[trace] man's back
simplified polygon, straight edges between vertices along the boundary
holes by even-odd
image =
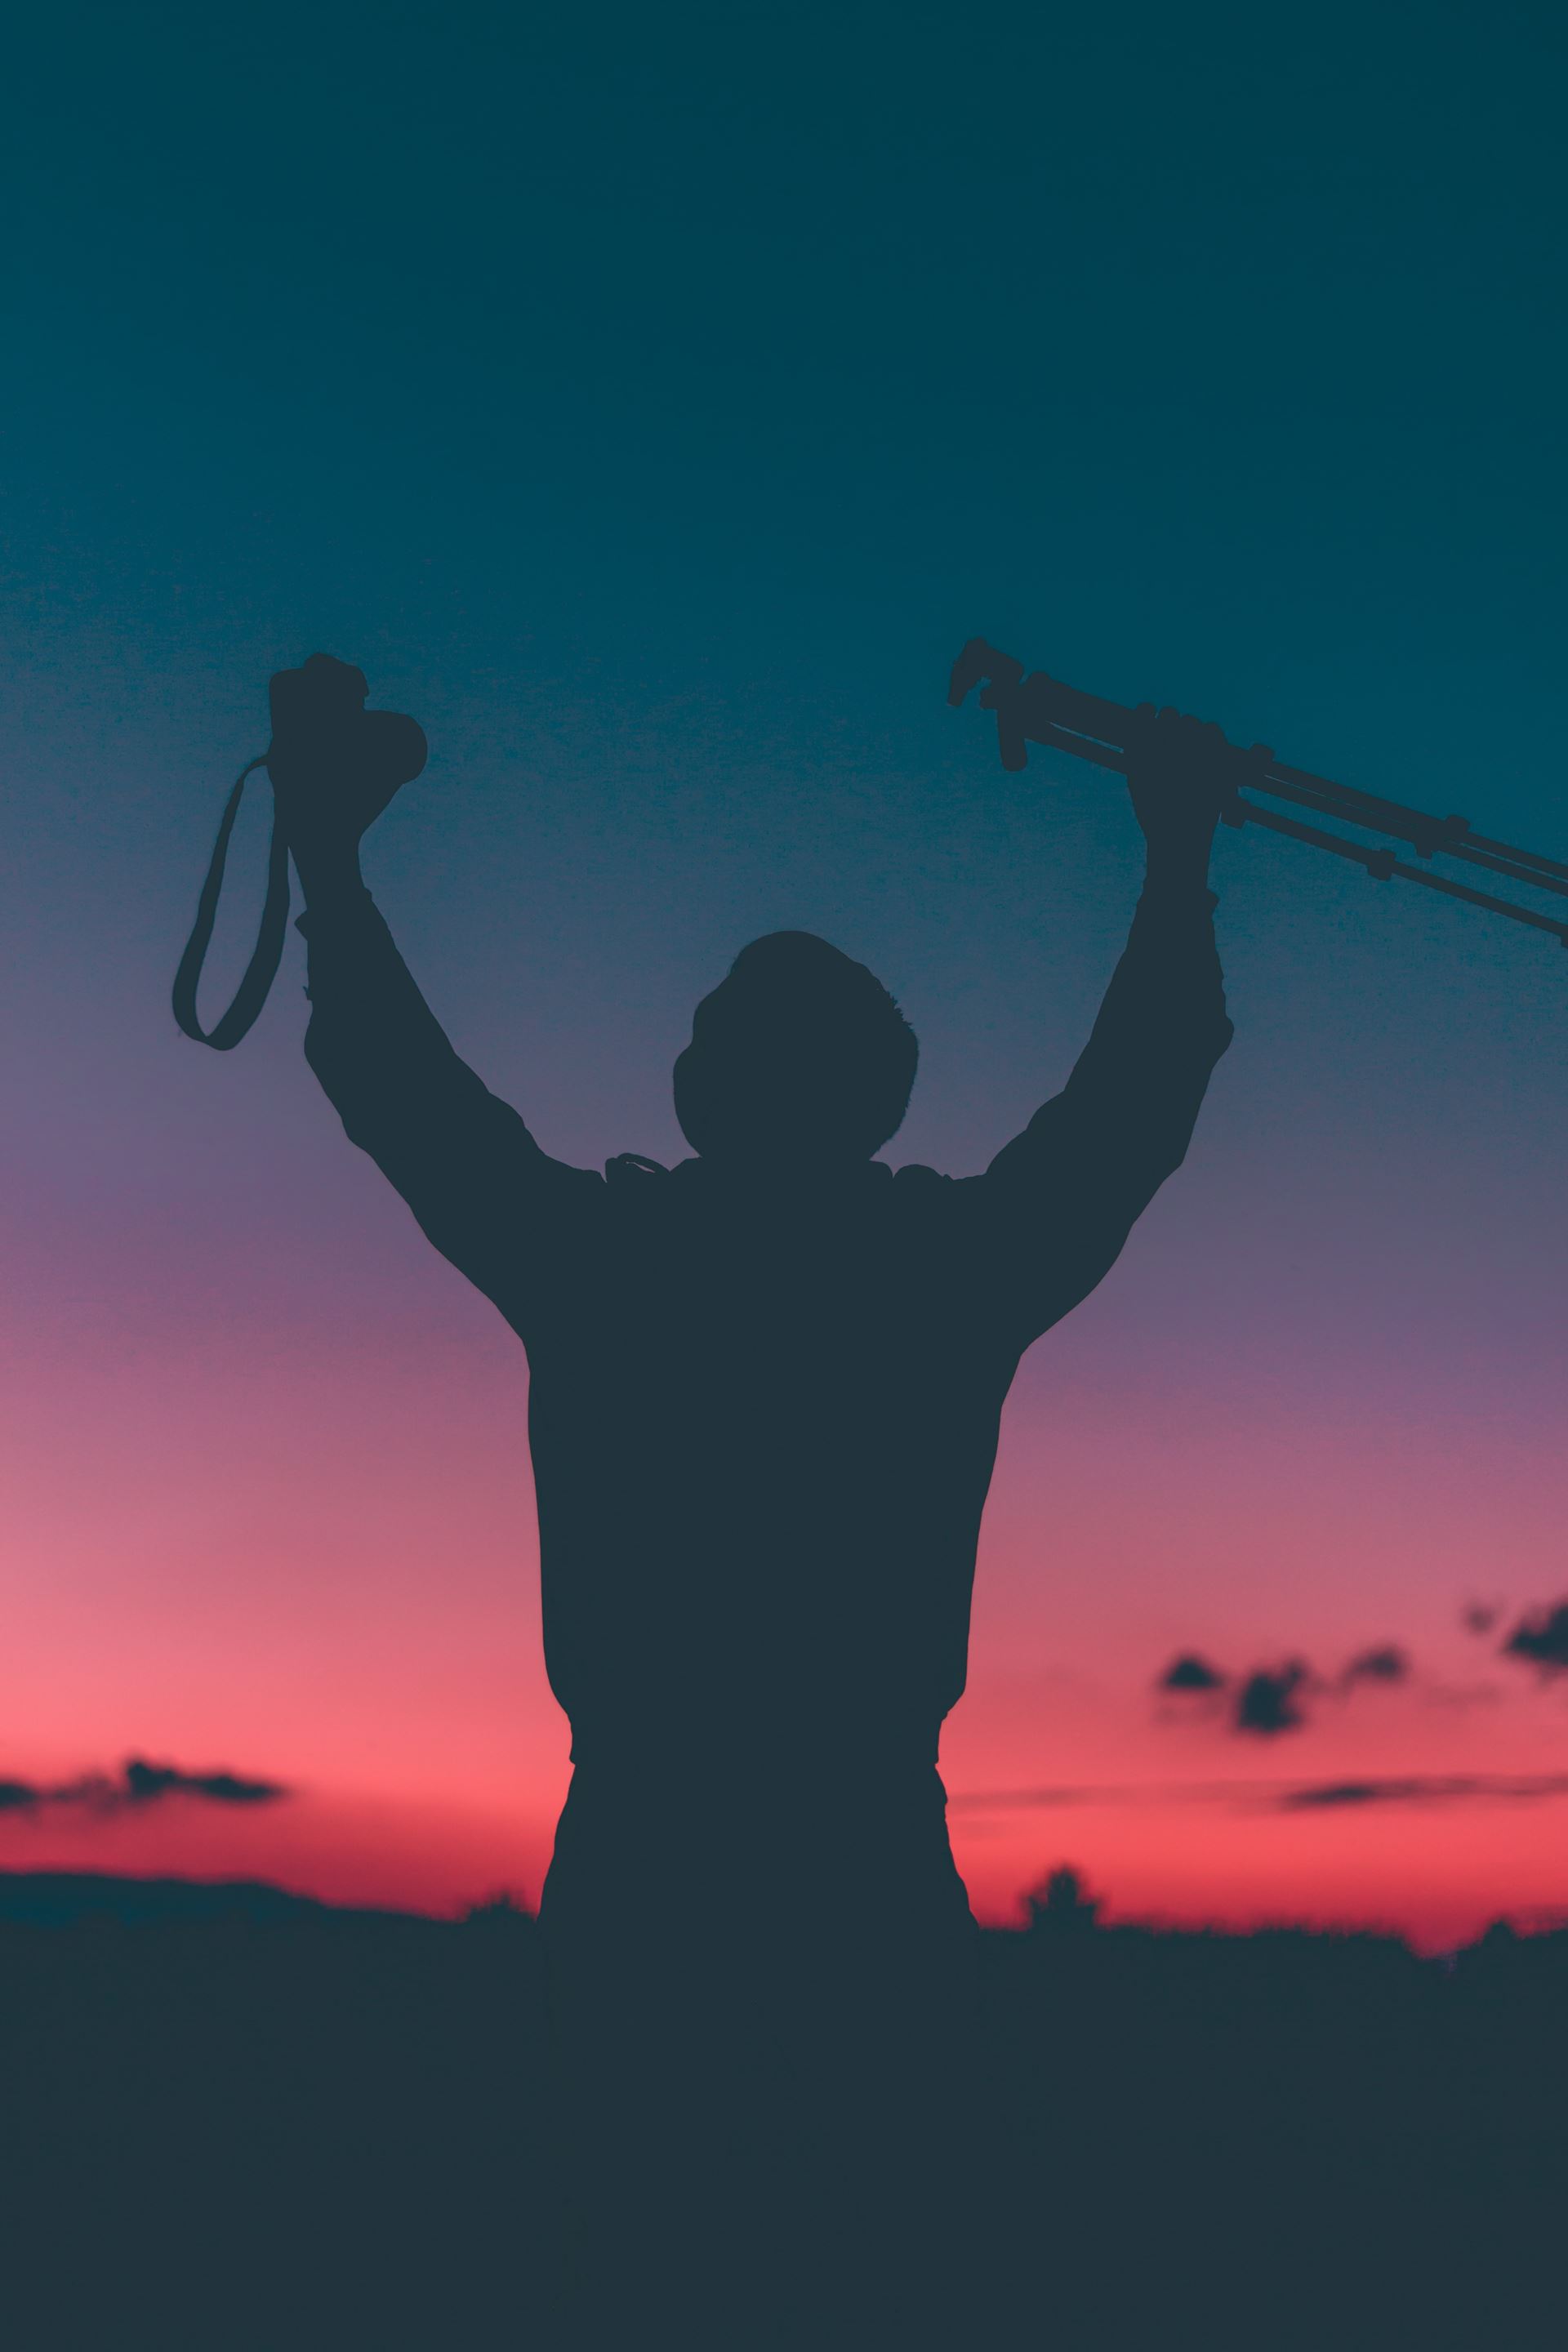
[[[539,1506],[547,1664],[580,1745],[661,1742],[694,1722],[731,1727],[724,1746],[773,1743],[806,1725],[823,1741],[897,1742],[932,1761],[940,1720],[963,1690],[971,1576],[1001,1405],[1016,1358],[967,1188],[872,1161],[811,1181],[721,1174],[693,1160],[668,1172],[618,1160],[574,1209],[554,1279],[515,1312],[532,1365],[530,1428]]]

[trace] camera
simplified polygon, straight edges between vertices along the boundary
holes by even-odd
[[[361,669],[319,653],[309,657],[299,669],[277,673],[269,684],[273,739],[265,758],[270,774],[275,766],[305,771],[328,761],[337,772],[379,786],[387,798],[420,773],[427,757],[426,740],[417,721],[404,714],[363,709],[369,688]]]

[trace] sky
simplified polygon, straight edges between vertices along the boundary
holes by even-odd
[[[559,1158],[683,1157],[668,1082],[695,1002],[762,931],[818,930],[888,982],[921,1037],[921,1077],[889,1160],[976,1171],[1071,1068],[1131,913],[1140,845],[1117,780],[1047,753],[1005,774],[984,715],[945,706],[947,667],[973,634],[1099,694],[1175,703],[1301,764],[1568,857],[1558,686],[1563,616],[1562,17],[1545,7],[993,9],[978,27],[927,5],[552,10],[466,5],[60,5],[5,36],[4,776],[3,1497],[0,1865],[185,1870],[447,1910],[502,1885],[536,1898],[566,1773],[566,1727],[542,1678],[522,1350],[344,1139],[303,1064],[300,941],[256,1031],[227,1057],[181,1038],[167,1001],[226,782],[265,743],[268,675],[320,649],[359,663],[376,703],[420,717],[432,756],[367,845],[369,881],[454,1042]],[[1189,1156],[1099,1292],[1029,1354],[1012,1393],[980,1551],[970,1687],[942,1741],[955,1849],[980,1915],[1003,1920],[1047,1867],[1072,1861],[1120,1916],[1382,1924],[1436,1946],[1486,1921],[1568,1913],[1568,1673],[1510,1637],[1564,1600],[1564,959],[1552,940],[1269,838],[1223,835],[1218,931],[1236,1030]],[[210,997],[239,969],[259,893],[266,790],[241,822]],[[126,1788],[128,1757],[280,1787],[279,1797]],[[1157,1687],[1189,1654],[1215,1687]],[[1344,1671],[1393,1645],[1396,1672]]]

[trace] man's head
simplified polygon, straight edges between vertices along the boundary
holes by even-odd
[[[696,1152],[710,1159],[748,1162],[861,1160],[869,1158],[894,1134],[904,1115],[915,1075],[918,1042],[891,996],[868,970],[811,933],[779,931],[743,949],[724,982],[695,1010],[692,1042],[678,1058],[673,1076],[679,1124]]]

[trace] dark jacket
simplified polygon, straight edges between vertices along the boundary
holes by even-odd
[[[1067,1085],[976,1178],[867,1161],[808,1182],[727,1176],[698,1159],[668,1171],[626,1156],[594,1172],[557,1162],[458,1056],[418,992],[368,892],[314,906],[300,924],[310,946],[309,1058],[352,1139],[374,1159],[435,1244],[496,1304],[528,1349],[548,1675],[574,1726],[575,1758],[637,1754],[694,1738],[735,1759],[787,1749],[932,1760],[941,1720],[963,1691],[976,1544],[1005,1398],[1022,1352],[1100,1283],[1156,1189],[1183,1160],[1211,1070],[1230,1039],[1207,891],[1146,890],[1090,1038]]]

